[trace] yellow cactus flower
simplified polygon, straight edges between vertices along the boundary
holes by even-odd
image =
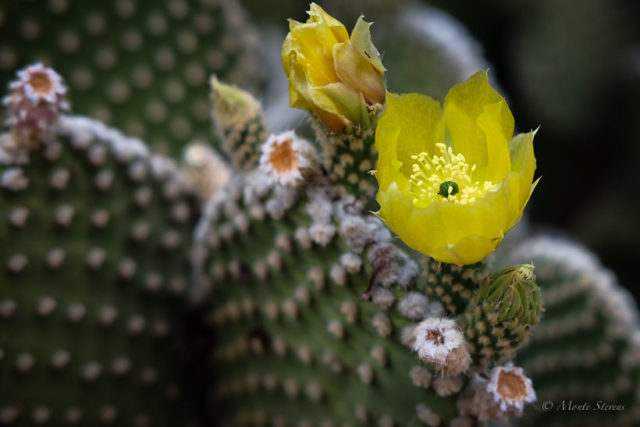
[[[378,51],[372,43],[369,28],[372,23],[367,23],[360,17],[357,21],[350,38],[344,25],[329,15],[317,4],[311,2],[308,22],[302,23],[289,19],[290,31],[282,46],[282,62],[289,81],[290,106],[312,111],[328,129],[335,132],[340,131],[347,125],[371,126],[371,116],[380,110],[385,98],[385,88],[383,78],[385,70]]]
[[[513,137],[514,119],[505,99],[490,87],[487,71],[474,74],[465,82],[454,86],[446,96],[443,110],[438,102],[426,96],[415,94],[402,95],[388,94],[385,114],[380,118],[376,132],[376,146],[379,153],[376,175],[379,185],[377,199],[381,209],[376,213],[407,245],[439,261],[461,265],[477,262],[493,251],[502,240],[505,232],[518,222],[536,184],[532,183],[536,162],[533,149],[534,131]]]

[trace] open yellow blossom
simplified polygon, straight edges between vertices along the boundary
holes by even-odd
[[[290,106],[312,111],[330,131],[340,131],[347,125],[371,126],[371,115],[380,110],[385,98],[385,90],[383,78],[385,69],[381,62],[380,55],[371,40],[369,29],[371,23],[366,23],[360,16],[350,37],[344,25],[329,15],[317,4],[311,2],[308,22],[302,23],[289,19],[290,31],[282,46],[282,62],[289,81]]]
[[[532,184],[536,163],[533,148],[534,131],[513,137],[514,120],[506,101],[489,84],[487,72],[478,72],[465,82],[454,86],[446,96],[443,110],[438,102],[426,96],[415,94],[402,95],[388,94],[386,111],[379,121],[376,132],[376,145],[379,155],[376,175],[379,185],[377,197],[380,209],[377,215],[409,246],[439,261],[461,265],[477,262],[493,251],[502,240],[505,232],[520,220],[523,210],[537,182]]]

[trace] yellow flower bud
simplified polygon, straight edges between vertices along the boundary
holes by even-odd
[[[359,18],[350,37],[344,25],[329,15],[317,4],[311,2],[308,21],[304,24],[290,19],[290,31],[282,46],[282,62],[289,81],[290,106],[310,110],[330,131],[338,132],[348,125],[372,126],[372,119],[385,101],[385,88],[383,78],[385,70],[380,58],[380,54],[372,43],[369,28],[371,24]]]
[[[379,121],[376,132],[376,145],[379,155],[376,175],[379,185],[377,200],[380,206],[378,215],[406,244],[439,261],[461,265],[472,264],[482,259],[496,248],[503,238],[505,232],[518,222],[536,183],[532,183],[536,163],[533,150],[534,132],[513,136],[514,120],[505,100],[489,84],[487,72],[479,72],[449,91],[442,110],[437,101],[419,94],[398,95],[388,94],[386,111]]]

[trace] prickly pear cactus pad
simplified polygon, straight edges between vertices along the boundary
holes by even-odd
[[[490,78],[479,51],[465,31],[435,9],[413,8],[373,26],[360,15],[350,29],[313,2],[306,21],[291,20],[279,54],[264,48],[259,53],[281,61],[289,86],[270,85],[309,117],[298,129],[276,129],[279,123],[296,123],[282,108],[263,107],[254,90],[262,85],[257,41],[234,0],[194,0],[89,2],[53,0],[0,3],[0,73],[15,73],[4,99],[4,127],[0,132],[0,426],[323,426],[382,426],[595,425],[629,426],[640,425],[640,325],[638,312],[612,275],[581,248],[568,242],[510,232],[521,221],[525,207],[538,197],[534,130],[517,134],[511,107]],[[396,35],[385,43],[396,55],[378,51],[372,34],[380,24]],[[157,150],[184,153],[178,164],[151,150],[141,135]],[[387,82],[399,88],[417,86],[430,94],[389,92]],[[15,72],[17,62],[39,59]]]
[[[534,382],[542,410],[531,410],[524,419],[528,425],[637,425],[640,421],[640,398],[638,385],[640,381],[640,317],[627,291],[618,285],[613,274],[602,267],[595,257],[579,245],[557,238],[542,236],[524,241],[510,256],[510,260],[527,259],[534,262],[546,309],[544,319],[536,329],[529,344],[517,353],[516,362],[523,366]],[[571,405],[584,405],[582,410],[569,409]]]
[[[170,160],[151,154],[145,144],[90,118],[58,115],[66,89],[55,71],[38,65],[24,70],[6,101],[13,126],[0,136],[0,388],[0,425],[187,425],[194,417],[179,360],[182,322],[178,316],[184,309],[184,297],[190,277],[187,255],[195,216],[182,178]]]
[[[170,153],[177,157],[186,143],[193,139],[208,141],[210,133],[209,106],[207,91],[209,74],[214,73],[257,94],[263,85],[265,74],[258,49],[258,36],[236,0],[175,0],[159,1],[125,0],[109,1],[54,0],[50,1],[0,1],[0,85],[5,88],[19,66],[38,61],[53,67],[65,77],[72,91],[70,99],[76,113],[90,116],[117,127],[127,134],[143,138],[157,150]]]

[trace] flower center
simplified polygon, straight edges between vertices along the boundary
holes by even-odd
[[[476,170],[476,165],[469,166],[463,154],[454,154],[452,149],[439,142],[436,146],[437,153],[434,155],[424,152],[411,156],[414,161],[412,168],[412,173],[409,179],[411,193],[414,205],[419,208],[423,208],[429,205],[434,199],[463,204],[472,203],[478,198],[494,188],[495,184],[489,181],[480,182],[472,180],[471,175]]]
[[[29,83],[35,92],[41,95],[46,95],[52,90],[53,84],[47,73],[43,72],[33,72],[29,77]]]
[[[432,329],[427,331],[426,336],[426,340],[432,342],[437,345],[444,345],[445,339],[443,335],[439,330],[435,329]]]
[[[497,391],[503,398],[513,400],[521,400],[526,397],[527,393],[525,384],[521,376],[509,371],[502,371],[499,375],[497,386]]]
[[[292,147],[292,140],[287,140],[282,142],[274,144],[273,150],[270,154],[269,159],[274,170],[278,173],[286,173],[297,169],[298,165],[297,153]]]
[[[451,181],[446,181],[441,184],[440,185],[439,190],[439,194],[444,197],[447,198],[451,195],[455,195],[455,194],[459,193],[459,188],[457,184],[455,182]]]

